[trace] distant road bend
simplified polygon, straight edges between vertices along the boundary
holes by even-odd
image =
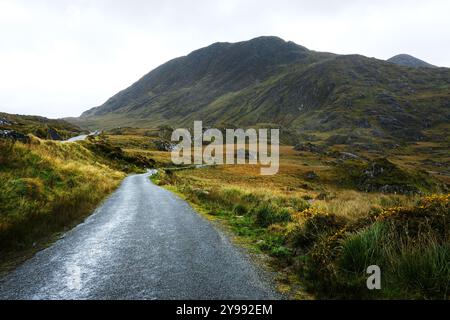
[[[188,204],[171,193],[151,183],[148,174],[128,176],[119,188],[83,223],[72,230],[50,247],[37,254],[0,281],[0,299],[275,299],[279,297],[263,272],[251,263],[248,256],[232,245],[227,238],[206,220],[193,211]]]
[[[101,132],[97,130],[97,131],[89,133],[90,134],[85,134],[76,136],[63,141],[64,142],[71,142],[82,141],[86,139],[89,136],[95,135],[99,135],[100,133]]]

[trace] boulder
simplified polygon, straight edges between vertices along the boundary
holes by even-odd
[[[158,139],[153,142],[158,151],[173,151],[175,147],[175,145],[170,142],[166,140]]]
[[[323,150],[322,147],[316,145],[308,142],[309,143],[300,143],[294,146],[294,150],[299,151],[303,151],[315,153],[322,153]]]
[[[8,126],[12,124],[11,122],[4,118],[0,118],[0,125]]]
[[[59,141],[64,140],[62,138],[56,130],[52,128],[49,128],[48,130],[48,134],[51,140],[57,140]]]
[[[0,138],[9,139],[16,141],[20,141],[21,142],[26,143],[30,142],[30,138],[28,136],[16,131],[12,130],[0,130]]]
[[[314,171],[310,171],[305,174],[305,178],[308,180],[314,180],[318,178],[318,176]]]
[[[340,152],[340,159],[344,160],[359,159],[361,158],[359,156],[352,153],[346,152]]]

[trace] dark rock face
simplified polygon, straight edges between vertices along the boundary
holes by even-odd
[[[160,140],[156,140],[153,142],[158,151],[170,151],[174,150],[175,146],[175,145],[170,142],[165,140],[159,139]]]
[[[384,161],[373,162],[369,164],[369,168],[364,171],[364,175],[369,178],[373,178],[381,176],[385,171],[391,171],[396,167],[386,160],[382,160]]]
[[[317,173],[314,172],[314,171],[310,171],[305,174],[305,179],[310,180],[316,180],[318,177]]]
[[[340,155],[340,159],[343,160],[359,159],[361,158],[357,155],[352,153],[346,152],[341,152]]]
[[[51,140],[57,140],[59,141],[64,140],[62,138],[56,130],[52,128],[49,128],[48,130],[48,134]]]
[[[413,194],[418,193],[419,190],[412,183],[406,173],[401,170],[394,164],[385,159],[378,159],[378,160],[370,162],[367,167],[363,172],[360,186],[364,191],[369,192],[395,193],[404,194]]]
[[[357,159],[343,160],[337,165],[340,169],[341,180],[343,185],[357,189],[364,192],[378,192],[383,193],[406,194],[410,195],[415,194],[420,194],[423,192],[439,192],[444,186],[425,171],[408,168],[408,169],[399,166],[385,158],[380,158],[368,161],[363,159]]]
[[[371,126],[370,122],[366,119],[361,119],[357,120],[355,124],[356,124],[357,127],[362,128],[371,128]]]
[[[0,125],[8,126],[12,124],[11,122],[4,118],[0,118]]]
[[[310,143],[300,143],[294,146],[294,150],[299,151],[303,151],[315,153],[321,153],[323,150],[323,148],[314,144]]]
[[[111,98],[103,105],[85,112],[81,117],[97,116],[118,111],[125,106],[129,106],[131,111],[137,111],[152,107],[167,115],[172,111],[179,115],[188,115],[193,108],[192,104],[196,105],[195,109],[210,103],[219,96],[225,93],[237,91],[266,79],[277,71],[280,66],[297,62],[308,57],[309,50],[292,42],[288,42],[276,37],[260,37],[251,40],[235,43],[215,43],[207,47],[196,50],[184,57],[174,59],[166,63],[147,74],[135,84]],[[170,97],[167,101],[159,101],[162,96]],[[175,102],[181,107],[174,110]]]
[[[393,185],[385,185],[380,187],[379,187],[375,190],[368,190],[369,192],[372,191],[378,191],[382,193],[404,194],[415,194],[420,193],[417,189],[417,188],[411,186]]]
[[[358,137],[354,135],[331,135],[326,141],[327,145],[338,145],[351,144],[359,139],[358,138]]]
[[[286,129],[280,133],[283,143],[293,144],[297,141],[310,142],[315,140],[298,139],[300,134],[314,136],[319,132],[335,135],[328,144],[348,144],[369,149],[381,139],[396,143],[417,141],[422,139],[421,131],[448,123],[450,116],[448,93],[450,86],[450,68],[407,68],[391,63],[358,55],[339,55],[313,51],[275,37],[261,37],[252,40],[235,43],[216,43],[179,58],[173,59],[150,72],[131,86],[112,97],[103,105],[85,112],[79,120],[101,127],[133,126],[142,128],[164,126],[191,128],[194,120],[202,120],[206,127],[220,128],[279,127]],[[164,135],[160,139],[171,140]],[[317,135],[322,141],[325,136]]]
[[[0,130],[0,138],[9,139],[16,141],[20,141],[21,142],[26,143],[30,142],[30,138],[27,136],[19,132],[12,130]]]

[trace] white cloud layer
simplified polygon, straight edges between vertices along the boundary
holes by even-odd
[[[175,57],[185,55],[194,50],[218,41],[240,41],[263,35],[274,35],[290,40],[314,50],[346,54],[357,53],[382,59],[401,53],[407,53],[436,65],[450,67],[450,0],[399,0],[393,1],[383,0],[297,1],[233,0],[216,1],[208,0],[188,1],[108,0],[0,0],[0,111],[25,114],[36,114],[52,117],[78,116],[83,111],[101,104],[112,95],[128,86],[150,70]]]

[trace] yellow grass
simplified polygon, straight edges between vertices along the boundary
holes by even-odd
[[[48,237],[84,217],[91,212],[105,196],[114,190],[125,176],[125,173],[111,169],[108,165],[80,143],[65,143],[41,140],[33,137],[30,145],[16,142],[13,146],[9,142],[1,141],[0,148],[3,153],[0,159],[0,179],[3,189],[0,198],[0,237],[1,241],[0,250],[25,249],[32,243]]]

